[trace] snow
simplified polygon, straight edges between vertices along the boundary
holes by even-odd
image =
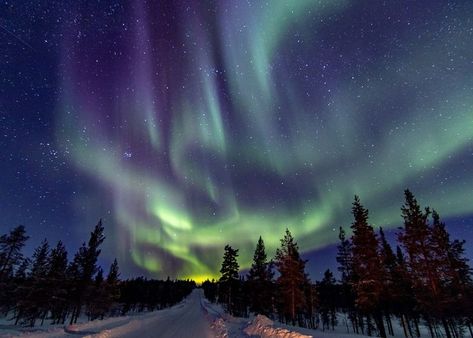
[[[201,289],[195,289],[186,299],[171,308],[158,311],[92,321],[64,327],[58,326],[48,326],[29,329],[11,325],[0,325],[0,337],[49,338],[77,337],[90,338],[153,338],[160,337],[167,338],[171,337],[176,338],[186,337],[201,338],[213,337],[220,338],[265,337],[288,338],[304,338],[308,337],[321,338],[362,338],[366,336],[347,333],[347,328],[341,315],[339,318],[339,324],[334,331],[329,331],[314,330],[291,326],[275,322],[264,316],[260,315],[250,318],[239,318],[226,314],[220,305],[211,303],[205,298]],[[403,337],[401,327],[393,320],[396,338]],[[428,337],[426,328],[422,327],[422,337]]]
[[[256,335],[262,338],[272,338],[270,337],[279,338],[312,338],[312,335],[305,335],[300,333],[277,327],[273,327],[273,321],[266,317],[262,315],[258,315],[249,326],[244,329],[244,331],[247,335],[252,336]]]
[[[55,327],[43,332],[23,332],[0,334],[1,337],[55,338],[70,337],[105,338],[111,337],[116,338],[154,338],[158,337],[169,338],[182,338],[191,336],[197,338],[208,338],[216,336],[211,327],[211,322],[202,307],[203,293],[201,289],[196,289],[182,302],[171,308],[159,311],[152,312],[137,316],[129,316],[109,318],[101,321],[99,320],[77,325],[69,326],[62,328]]]

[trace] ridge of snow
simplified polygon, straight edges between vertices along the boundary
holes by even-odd
[[[274,322],[265,316],[263,315],[257,315],[250,324],[243,330],[247,335],[252,336],[256,335],[262,338],[299,338],[312,338],[312,335],[306,335],[296,332],[292,331],[282,328],[274,327]]]

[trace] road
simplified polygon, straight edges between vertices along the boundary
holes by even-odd
[[[194,289],[192,293],[182,302],[170,308],[158,311],[132,316],[109,318],[102,321],[94,321],[80,324],[75,327],[64,329],[57,328],[50,331],[24,333],[27,338],[69,338],[73,337],[77,338],[81,337],[86,338],[186,338],[190,337],[195,338],[213,338],[218,335],[209,327],[211,323],[219,314],[207,312],[213,310],[204,308],[202,304],[205,303],[202,289]],[[2,335],[0,332],[0,337],[19,337],[16,335]]]
[[[131,337],[136,338],[205,338],[215,337],[215,335],[210,327],[210,323],[205,310],[201,307],[202,298],[204,297],[202,289],[195,289],[184,302],[170,309],[156,312],[153,315],[135,319],[123,325],[113,328],[103,330],[101,333],[89,336],[100,338],[116,337],[127,338]]]
[[[132,321],[128,324],[103,332],[102,337],[118,337],[126,338],[130,337],[143,338],[186,338],[190,337],[197,338],[206,338],[215,337],[204,309],[202,308],[201,304],[203,293],[201,289],[195,289],[186,299],[185,303],[160,314],[156,313],[156,316],[144,319]]]

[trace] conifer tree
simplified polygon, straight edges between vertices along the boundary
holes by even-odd
[[[9,234],[0,236],[0,281],[4,280],[9,274],[13,272],[15,266],[21,263],[23,256],[21,250],[24,246],[29,237],[26,233],[24,226],[20,225],[11,230]]]
[[[337,297],[335,283],[335,278],[330,270],[325,270],[324,277],[321,282],[317,283],[317,287],[319,304],[319,312],[321,316],[322,326],[322,330],[328,329],[331,327],[333,331],[336,324],[337,326],[336,309],[336,301]]]
[[[44,319],[47,314],[49,305],[49,291],[47,283],[47,274],[49,270],[49,262],[48,258],[49,252],[49,245],[46,239],[34,250],[31,271],[27,284],[24,285],[25,289],[24,296],[17,305],[17,316],[16,321],[30,326],[34,326],[37,319],[41,317],[43,323]]]
[[[120,276],[119,269],[117,259],[114,259],[114,260],[110,267],[109,272],[107,276],[107,283],[110,283],[108,284],[113,285],[117,283],[119,279],[119,274]]]
[[[352,282],[356,296],[356,305],[361,314],[366,315],[368,320],[368,334],[370,334],[370,316],[374,318],[380,337],[386,337],[386,335],[380,306],[381,304],[381,295],[383,291],[383,273],[380,259],[378,255],[378,241],[372,226],[368,222],[368,210],[363,207],[358,196],[355,196],[352,211],[354,217],[354,221],[351,226],[353,231],[352,241],[353,249],[353,269],[355,277]]]
[[[428,220],[431,213],[429,208],[422,209],[413,194],[409,190],[405,190],[405,202],[401,209],[404,222],[404,226],[398,237],[407,255],[406,260],[408,270],[414,290],[416,300],[427,322],[432,335],[433,331],[432,326],[436,320],[442,321],[447,338],[452,338],[448,324],[443,316],[444,309],[443,308],[445,294],[442,289],[439,261],[435,254],[435,245],[432,235],[432,229],[429,224]]]
[[[405,337],[413,337],[414,335],[411,324],[413,318],[416,322],[418,316],[416,312],[417,304],[415,298],[413,286],[408,270],[405,258],[400,246],[396,246],[396,265],[393,282],[393,312],[400,318]]]
[[[62,241],[59,241],[56,246],[51,251],[49,259],[50,263],[50,269],[48,275],[49,288],[51,293],[50,304],[52,324],[64,323],[65,319],[65,314],[67,307],[67,288],[66,271],[68,262],[66,249]]]
[[[386,317],[386,321],[388,329],[390,335],[394,335],[391,319],[391,314],[393,313],[394,309],[393,310],[395,300],[394,296],[395,292],[395,280],[397,271],[397,262],[396,257],[391,247],[386,238],[382,227],[380,227],[379,232],[380,247],[379,250],[383,275],[382,279],[383,285],[383,290],[381,296],[381,307]]]
[[[256,314],[262,314],[267,316],[272,313],[272,304],[273,292],[272,282],[273,274],[270,263],[268,262],[263,239],[260,236],[256,246],[252,265],[249,271],[247,279],[248,286],[250,293],[250,310]]]
[[[71,280],[73,303],[72,313],[70,323],[75,323],[80,314],[83,303],[89,301],[90,294],[88,292],[92,283],[92,279],[98,270],[97,263],[97,259],[101,252],[100,246],[103,242],[105,238],[103,233],[104,229],[101,218],[91,234],[87,245],[83,244],[75,256],[70,268],[72,280]]]
[[[277,284],[281,302],[280,307],[281,314],[286,321],[290,320],[294,326],[297,320],[303,312],[305,304],[304,290],[309,282],[307,274],[305,272],[305,263],[307,262],[300,258],[299,250],[298,246],[289,230],[286,228],[285,236],[281,240],[281,247],[276,250],[275,264],[279,273],[277,280]]]
[[[104,284],[103,270],[99,267],[95,276],[93,284],[90,284],[88,290],[87,289],[88,294],[86,306],[87,310],[87,314],[90,320],[103,319],[109,307],[109,302],[108,291]]]
[[[120,276],[118,264],[117,259],[114,260],[110,267],[107,277],[105,285],[106,285],[107,297],[107,311],[111,311],[110,310],[118,300],[120,298],[119,277]]]
[[[449,320],[452,331],[457,330],[455,323],[455,318],[463,319],[470,307],[471,298],[469,297],[472,284],[471,269],[468,264],[468,260],[465,256],[464,249],[464,241],[455,240],[451,240],[443,222],[441,222],[439,214],[434,210],[432,212],[432,231],[431,240],[434,258],[437,269],[437,273],[440,277],[440,285],[443,299],[441,311],[441,316],[445,320]],[[451,333],[456,336],[456,332]]]
[[[7,313],[15,306],[16,300],[11,294],[19,295],[23,291],[17,290],[19,286],[14,279],[15,271],[23,262],[24,264],[23,254],[21,251],[29,237],[26,233],[24,226],[20,225],[11,230],[8,234],[4,234],[0,236],[0,309],[6,313]]]
[[[354,332],[358,333],[357,316],[355,305],[355,297],[351,282],[354,280],[353,269],[353,250],[351,241],[346,237],[346,233],[342,226],[339,229],[339,244],[337,247],[337,253],[336,260],[338,264],[338,270],[341,274],[341,299],[340,306],[343,312],[347,312],[352,323]]]
[[[352,246],[350,240],[346,238],[346,234],[344,229],[341,226],[339,229],[339,238],[340,242],[337,248],[338,250],[336,259],[339,265],[338,270],[341,274],[342,283],[349,283],[352,276],[353,270],[353,259]]]
[[[219,302],[225,304],[226,308],[229,313],[233,314],[234,309],[235,305],[235,298],[236,298],[239,286],[239,265],[237,261],[238,253],[238,249],[233,249],[230,245],[226,245],[224,251],[225,249],[222,265],[220,270],[221,276],[219,280]]]

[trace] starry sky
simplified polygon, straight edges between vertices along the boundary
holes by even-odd
[[[99,219],[103,218],[107,236],[101,260],[105,265],[117,256],[124,276],[136,274],[201,279],[217,276],[225,243],[240,248],[240,266],[248,268],[258,236],[265,240],[269,255],[273,254],[286,227],[291,230],[305,256],[312,260],[308,266],[313,277],[333,263],[339,225],[350,226],[353,194],[360,194],[363,204],[370,209],[372,224],[389,229],[392,237],[401,222],[400,211],[404,188],[410,188],[422,203],[438,210],[454,236],[473,241],[473,1],[434,0],[400,1],[298,0],[152,1],[9,0],[0,2],[0,232],[24,223],[31,237],[28,251],[46,237],[52,242],[63,239],[72,255]],[[468,255],[473,258],[473,243],[467,245]]]

